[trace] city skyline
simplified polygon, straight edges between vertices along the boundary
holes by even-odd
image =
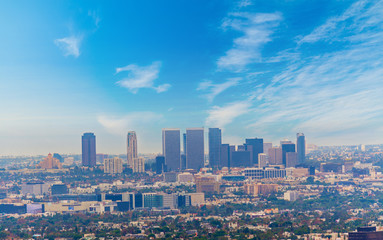
[[[49,152],[81,153],[78,136],[84,132],[93,132],[97,134],[98,152],[113,153],[126,153],[126,133],[133,128],[139,137],[138,153],[161,152],[161,128],[174,126],[185,130],[188,126],[217,127],[225,133],[221,141],[239,145],[243,138],[261,136],[265,141],[276,143],[283,138],[294,139],[296,133],[305,132],[308,143],[319,145],[338,145],[381,144],[383,133],[382,77],[383,73],[383,13],[383,2],[377,1],[311,1],[309,5],[306,1],[195,1],[137,2],[117,1],[112,4],[100,1],[70,1],[60,2],[20,0],[17,5],[12,2],[1,2],[0,45],[0,106],[2,113],[0,120],[0,155],[45,155]]]

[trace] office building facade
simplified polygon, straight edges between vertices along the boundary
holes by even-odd
[[[162,132],[162,145],[163,155],[165,158],[165,162],[168,171],[179,171],[181,168],[181,163],[180,142],[180,130],[178,129],[163,129]]]
[[[217,128],[209,128],[209,134],[208,132],[209,142],[209,161],[210,165],[213,169],[217,169],[222,167],[220,161],[221,157],[220,159],[222,140],[222,136],[221,129]]]
[[[298,164],[304,163],[305,161],[305,152],[306,146],[305,135],[302,133],[297,133],[297,154]]]
[[[269,159],[269,164],[272,165],[281,165],[283,163],[282,158],[282,148],[278,147],[273,147],[268,150]]]
[[[249,139],[246,139],[246,145],[251,145],[252,147],[252,156],[251,165],[259,164],[258,163],[258,155],[259,153],[263,153],[263,139],[261,138],[253,138]]]
[[[282,150],[282,164],[286,165],[286,158],[287,152],[296,152],[295,149],[295,144],[290,141],[285,141],[281,144]]]
[[[198,171],[199,169],[204,167],[204,129],[202,128],[190,128],[186,129],[186,164],[188,169],[193,169]]]
[[[96,139],[94,133],[84,133],[82,137],[82,165],[85,166],[92,167],[96,166]]]

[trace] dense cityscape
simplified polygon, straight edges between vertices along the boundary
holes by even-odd
[[[203,240],[383,240],[383,0],[192,0],[15,0],[0,2],[0,240],[124,240],[128,239]]]
[[[277,146],[258,138],[246,138],[243,145],[235,146],[222,142],[222,131],[218,128],[208,128],[206,145],[204,128],[188,128],[182,136],[180,129],[162,129],[163,154],[141,154],[136,150],[140,140],[135,131],[128,131],[126,143],[127,154],[111,155],[96,152],[96,137],[94,133],[84,133],[81,139],[82,155],[69,155],[62,153],[50,153],[46,156],[2,157],[1,186],[1,238],[20,239],[129,239],[134,238],[153,239],[157,238],[234,239],[360,239],[367,234],[381,234],[383,219],[380,215],[383,210],[383,145],[367,145],[328,147],[318,147],[312,144],[307,144],[303,133],[297,133],[295,142],[284,139]]]

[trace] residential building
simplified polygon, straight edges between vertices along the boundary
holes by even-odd
[[[196,176],[195,178],[196,188],[196,192],[199,193],[203,192],[206,193],[219,193],[220,191],[220,183],[212,176]]]
[[[244,184],[244,190],[246,194],[254,196],[265,195],[269,195],[278,191],[278,185],[276,184],[270,184],[254,183]]]
[[[138,157],[133,159],[133,172],[136,173],[140,173],[145,172],[145,159],[141,157]]]
[[[38,165],[39,168],[48,169],[60,169],[62,168],[62,164],[58,159],[54,158],[52,154],[50,152],[47,157],[42,160]]]
[[[122,173],[123,169],[122,163],[122,159],[117,157],[113,157],[115,158],[110,158],[104,159],[104,173],[115,174],[117,174]]]

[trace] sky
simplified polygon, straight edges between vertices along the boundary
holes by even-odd
[[[81,153],[81,135],[85,132],[95,132],[98,153],[126,153],[126,132],[137,131],[138,151],[142,153],[161,152],[161,128],[180,128],[183,133],[187,127],[222,127],[224,143],[241,144],[245,138],[259,137],[276,145],[285,138],[295,141],[297,132],[304,132],[308,143],[325,145],[383,144],[383,1],[304,0],[243,0],[239,1],[219,0],[202,0],[80,1],[17,0],[0,2],[0,155],[28,155],[54,153]]]

